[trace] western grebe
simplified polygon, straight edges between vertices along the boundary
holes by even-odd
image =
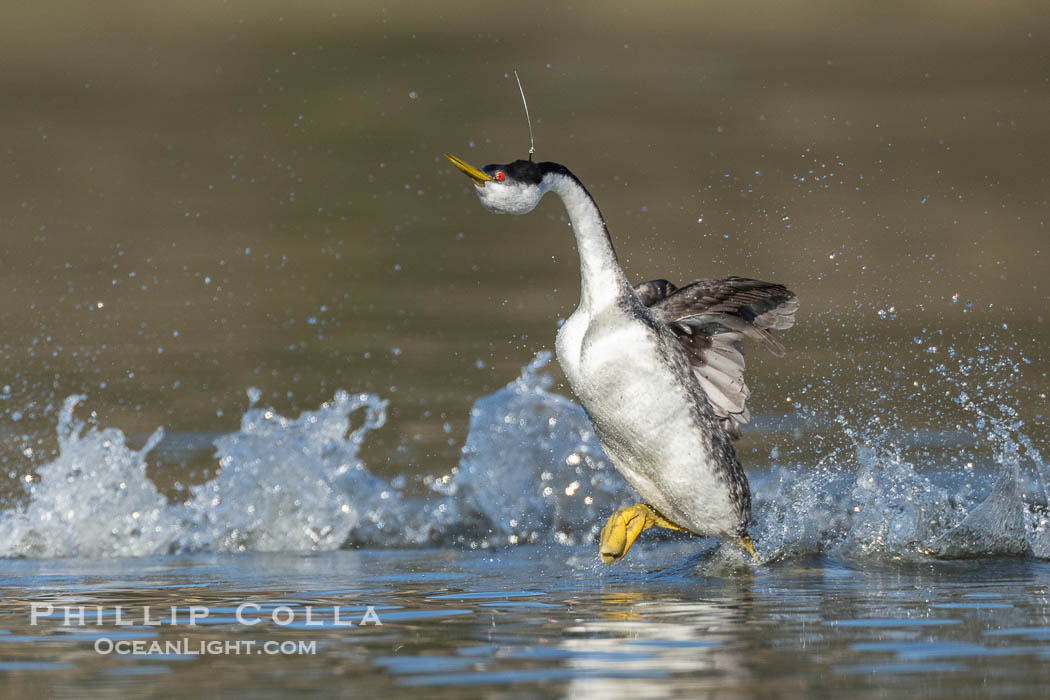
[[[796,295],[781,285],[737,277],[696,281],[680,288],[665,280],[654,280],[632,287],[616,257],[603,216],[585,186],[562,164],[524,160],[478,169],[453,156],[445,155],[457,168],[471,178],[483,206],[496,213],[525,214],[533,210],[547,191],[559,196],[567,210],[575,236],[581,266],[581,295],[578,307],[557,332],[556,354],[571,388],[590,417],[603,450],[644,502],[614,512],[602,528],[599,553],[605,564],[621,559],[642,530],[655,526],[736,541],[757,560],[748,529],[751,516],[750,486],[732,444],[750,417],[745,404],[749,392],[743,377],[742,339],[751,338],[781,357],[784,348],[768,331],[791,328],[799,304]]]

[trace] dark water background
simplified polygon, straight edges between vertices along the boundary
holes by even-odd
[[[674,4],[526,6],[398,3],[192,3],[18,5],[2,29],[2,241],[4,410],[23,414],[5,426],[5,462],[21,473],[48,455],[54,410],[69,393],[85,392],[101,423],[141,434],[163,424],[170,431],[226,431],[235,428],[250,385],[284,413],[315,407],[338,387],[390,397],[393,418],[367,459],[374,469],[454,465],[472,400],[506,383],[537,349],[551,346],[557,319],[569,315],[578,298],[577,263],[560,204],[550,201],[529,218],[493,217],[476,205],[467,183],[439,155],[448,150],[479,164],[524,156],[528,138],[510,69],[520,70],[531,100],[540,157],[564,162],[584,180],[602,207],[631,278],[682,280],[735,273],[785,282],[805,301],[787,362],[757,356],[750,366],[754,412],[777,411],[813,377],[840,371],[834,386],[852,385],[856,369],[845,358],[859,340],[886,345],[944,332],[972,345],[1005,321],[1029,355],[1046,343],[1048,80],[1050,18],[1037,4],[886,6],[846,3],[749,3],[683,10]],[[33,461],[17,459],[25,446],[35,449]]]

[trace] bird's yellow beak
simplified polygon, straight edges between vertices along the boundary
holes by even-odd
[[[447,159],[457,168],[472,179],[477,187],[483,187],[485,183],[493,180],[488,175],[458,158],[449,154],[444,154]]]

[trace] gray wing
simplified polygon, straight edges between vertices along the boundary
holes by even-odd
[[[735,439],[740,437],[740,426],[751,419],[745,403],[750,393],[744,379],[743,338],[751,338],[778,356],[784,355],[784,348],[768,331],[790,329],[799,305],[796,295],[782,285],[736,277],[714,280],[698,280],[680,288],[665,280],[654,280],[635,286],[636,293],[655,319],[665,324],[672,330],[687,353],[695,374],[729,435]]]

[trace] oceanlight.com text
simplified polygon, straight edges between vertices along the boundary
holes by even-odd
[[[104,637],[95,641],[94,648],[97,653],[104,655],[112,654],[123,655],[188,655],[193,656],[216,655],[314,655],[318,652],[316,640],[268,640],[261,642],[254,640],[193,640],[186,638],[171,640],[116,640]]]

